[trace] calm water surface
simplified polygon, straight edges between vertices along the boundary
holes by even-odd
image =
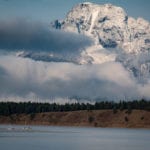
[[[37,126],[31,126],[31,129],[24,129],[24,126],[15,126],[1,125],[0,128],[0,150],[150,150],[150,130],[140,129],[121,129],[99,128],[84,128],[64,127],[59,127]]]

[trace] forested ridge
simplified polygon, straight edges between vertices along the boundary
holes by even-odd
[[[118,110],[123,110],[127,109],[128,111],[132,111],[132,109],[143,110],[145,110],[150,111],[150,101],[142,100],[138,100],[140,101],[134,100],[136,101],[121,101],[117,103],[115,102],[101,101],[103,102],[97,102],[93,104],[87,103],[71,103],[73,104],[68,103],[64,104],[50,103],[45,103],[27,102],[18,102],[20,103],[14,102],[0,102],[0,115],[4,115],[19,114],[25,113],[26,114],[36,113],[49,112],[60,112],[69,111],[88,110],[97,110],[112,109],[114,112]]]

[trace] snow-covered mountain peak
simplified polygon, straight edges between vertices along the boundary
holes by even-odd
[[[69,12],[64,20],[55,22],[54,27],[58,29],[58,28],[65,31],[73,32],[86,35],[91,37],[95,41],[95,45],[100,45],[104,48],[108,49],[109,48],[117,48],[122,49],[127,53],[139,53],[145,51],[149,51],[150,43],[149,41],[150,37],[150,23],[142,18],[135,19],[127,15],[123,8],[109,4],[100,5],[88,2],[84,2],[86,3],[81,3],[72,8]]]
[[[84,2],[86,3],[81,3],[72,8],[68,13],[66,17],[63,21],[56,20],[53,24],[54,28],[69,32],[73,32],[78,34],[82,34],[88,36],[94,40],[94,44],[81,52],[80,61],[79,63],[83,64],[87,63],[100,64],[105,62],[114,61],[119,61],[131,72],[139,79],[145,81],[144,78],[150,77],[150,70],[150,59],[143,60],[143,56],[149,56],[150,48],[150,23],[142,18],[135,19],[127,15],[124,9],[120,7],[111,4],[107,4],[101,5],[88,2]],[[141,63],[141,57],[143,61]]]
[[[123,8],[109,4],[100,5],[92,3],[87,2],[81,3],[72,8],[68,13],[65,19],[61,21],[55,20],[52,24],[53,27],[60,30],[85,35],[89,37],[94,41],[92,46],[82,48],[76,53],[72,53],[71,49],[68,55],[59,53],[53,54],[53,53],[48,55],[44,53],[18,53],[18,56],[34,58],[33,59],[37,60],[54,61],[59,61],[70,62],[78,64],[101,64],[107,62],[119,62],[130,72],[142,83],[147,82],[150,78],[150,23],[142,18],[135,19],[127,15]]]

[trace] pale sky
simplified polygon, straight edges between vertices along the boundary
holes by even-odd
[[[35,20],[48,23],[49,22],[56,19],[63,19],[68,11],[75,5],[79,3],[86,1],[84,0],[0,0],[0,19],[6,19],[23,18]],[[150,7],[150,0],[89,0],[87,1],[101,4],[107,3],[111,3],[115,5],[123,7],[130,17],[131,16],[132,16],[136,18],[138,17],[142,17],[150,21],[150,17],[149,13]]]

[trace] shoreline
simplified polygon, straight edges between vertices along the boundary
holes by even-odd
[[[132,112],[127,114],[127,110],[122,111],[118,110],[118,111],[114,113],[113,110],[93,110],[91,111],[81,111],[61,112],[50,112],[46,113],[30,114],[16,114],[8,116],[0,116],[0,125],[38,125],[55,126],[62,127],[60,126],[71,127],[92,127],[111,128],[137,128],[150,129],[150,111],[140,110],[132,110]]]
[[[34,124],[22,125],[24,124],[1,124],[0,122],[0,126],[16,127],[18,126],[19,127],[26,127],[28,128],[29,126],[29,130],[27,129],[26,131],[30,131],[30,128],[32,131],[32,127],[41,127],[39,126],[43,127],[47,127],[62,128],[60,127],[65,128],[84,128],[91,129],[89,128],[98,129],[123,129],[138,130],[150,130],[150,127],[101,127],[87,126],[71,126],[67,125],[69,126],[61,125],[48,125]]]

